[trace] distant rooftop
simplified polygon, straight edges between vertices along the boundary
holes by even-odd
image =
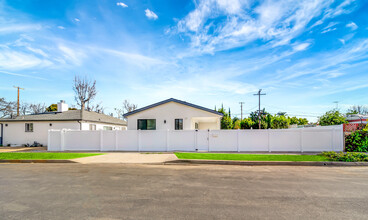
[[[0,118],[0,122],[26,121],[83,121],[96,122],[112,124],[123,125],[127,125],[126,121],[110,116],[104,114],[91,111],[71,110],[61,112],[47,112],[38,114],[24,115],[18,116],[14,118]]]
[[[223,116],[223,114],[217,111],[200,106],[190,103],[176,99],[172,98],[165,100],[148,106],[140,108],[128,113],[124,114],[124,117],[126,117],[151,108],[171,102],[173,102],[188,106],[194,108],[209,112],[215,114],[222,116]]]

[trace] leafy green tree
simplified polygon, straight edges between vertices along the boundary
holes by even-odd
[[[223,107],[218,110],[218,112],[219,112],[223,114],[223,117],[221,119],[221,129],[232,129],[233,127],[233,122],[231,118],[227,112],[225,111]]]
[[[291,119],[289,116],[290,123],[288,124],[292,125],[299,124],[299,122],[298,118],[294,116],[295,117],[291,117]]]
[[[232,119],[233,123],[233,129],[240,129],[240,119],[236,117],[235,117]]]
[[[305,118],[299,118],[298,121],[298,125],[307,125],[308,124],[308,120]]]
[[[287,117],[284,116],[286,115],[276,115],[272,117],[271,128],[274,129],[284,129],[289,127],[289,121]]]
[[[51,104],[50,106],[46,108],[46,111],[49,112],[56,112],[57,110],[57,104]]]
[[[243,118],[245,119],[241,120],[240,124],[240,128],[243,129],[249,129],[253,127],[255,123],[251,118]]]
[[[332,125],[338,125],[342,124],[347,123],[345,116],[337,110],[332,110],[325,113],[325,114],[320,117],[319,118],[319,124],[323,126]]]

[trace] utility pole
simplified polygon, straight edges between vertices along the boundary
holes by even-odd
[[[17,116],[19,116],[19,111],[20,107],[19,100],[20,93],[20,89],[24,90],[25,89],[18,86],[14,86],[12,87],[17,88],[17,93],[18,91],[17,96]]]
[[[244,102],[239,102],[239,103],[241,106],[241,121],[243,118],[243,106]]]
[[[260,102],[261,98],[261,95],[266,95],[264,92],[263,94],[261,93],[262,89],[259,89],[258,93],[256,94],[252,94],[255,95],[259,96],[259,108],[258,113],[259,125],[259,129],[261,129],[261,116],[260,115],[261,111],[260,108],[261,110],[260,106],[261,100]]]

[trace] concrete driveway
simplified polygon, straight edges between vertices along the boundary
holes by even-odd
[[[368,213],[368,167],[299,167],[201,166],[154,165],[116,164],[1,164],[0,169],[0,218],[9,220],[14,219],[367,219]]]
[[[167,161],[170,161],[178,159],[175,154],[171,153],[117,153],[113,152],[115,153],[104,153],[104,155],[95,156],[91,157],[80,158],[72,160],[72,161],[83,164],[88,164],[107,163],[112,164],[110,163],[140,164],[144,164],[163,163]]]

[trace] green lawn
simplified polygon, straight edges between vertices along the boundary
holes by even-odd
[[[176,156],[180,159],[192,159],[215,160],[226,160],[249,161],[330,161],[326,157],[317,155],[278,155],[272,154],[274,155],[266,154],[235,154],[213,153],[175,153]]]
[[[47,152],[43,153],[23,152],[11,152],[9,153],[0,153],[0,160],[62,160],[73,159],[92,156],[102,155],[103,154],[93,153],[51,153]]]

